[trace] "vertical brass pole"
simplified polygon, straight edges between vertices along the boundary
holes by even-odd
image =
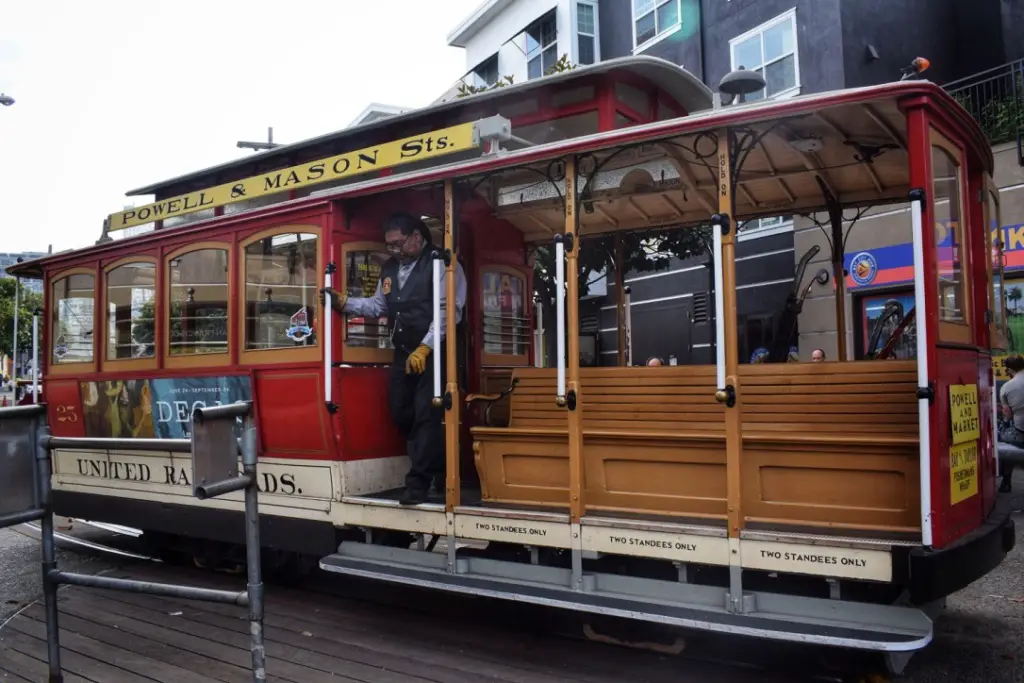
[[[733,214],[732,175],[729,134],[727,128],[718,132],[719,196],[719,211],[726,221],[713,229],[722,230],[721,243],[722,295],[723,309],[716,313],[724,318],[724,338],[716,341],[725,348],[724,361],[727,387],[731,387],[733,405],[725,408],[727,476],[727,511],[730,537],[737,537],[743,525],[741,481],[741,455],[742,451],[738,367],[738,330],[735,255],[735,242],[736,222]]]
[[[444,247],[450,254],[450,259],[446,267],[445,290],[446,303],[445,310],[446,395],[451,398],[446,403],[445,430],[446,438],[446,512],[452,512],[460,503],[461,492],[460,479],[460,412],[461,400],[458,383],[458,364],[456,330],[456,278],[457,252],[454,230],[457,219],[457,209],[454,193],[453,180],[447,179],[444,185],[445,204],[444,215]]]
[[[566,380],[568,403],[568,447],[570,470],[570,507],[572,524],[578,524],[584,512],[584,476],[582,454],[582,435],[579,351],[579,301],[578,268],[579,241],[577,231],[576,190],[577,176],[575,159],[570,158],[566,161],[565,198],[565,235],[569,241],[567,245],[565,275],[567,283],[566,300],[566,329],[567,343]]]

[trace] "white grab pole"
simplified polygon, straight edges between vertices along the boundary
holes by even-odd
[[[913,241],[915,299],[915,322],[917,337],[917,383],[919,388],[929,387],[927,323],[925,293],[925,264],[923,248],[923,198],[916,198],[911,200],[911,209]],[[931,511],[930,419],[929,398],[920,396],[918,400],[919,424],[919,466],[922,545],[929,548],[933,542]]]
[[[20,276],[15,278],[15,288],[13,324],[12,361],[11,378],[15,387],[15,393],[17,396],[18,360],[18,326],[19,328],[18,313],[20,305],[19,299],[20,297]]]
[[[33,403],[37,405],[39,401],[38,390],[38,313],[34,313],[33,318],[33,325],[32,380]]]
[[[328,405],[332,403],[332,393],[333,385],[332,368],[333,364],[332,353],[332,334],[333,306],[329,297],[325,297],[325,306],[323,316],[324,371],[325,401]],[[325,272],[325,288],[333,288],[333,264],[330,264]]]
[[[557,391],[557,397],[559,401],[564,400],[566,393],[566,379],[565,336],[566,332],[565,313],[565,249],[563,239],[558,239],[555,244],[556,317]]]
[[[433,366],[434,374],[433,379],[434,397],[439,400],[442,396],[441,383],[441,357],[442,353],[441,344],[441,272],[442,264],[440,258],[435,257],[433,261],[433,344],[434,348],[433,355]]]
[[[625,309],[624,314],[625,335],[627,344],[625,358],[625,363],[627,367],[633,366],[633,346],[631,316],[631,287],[624,287],[624,305]]]
[[[545,355],[544,342],[544,332],[543,303],[538,301],[534,308],[537,324],[534,334],[535,343],[534,350],[534,365],[539,368],[544,366],[543,360]]]
[[[714,278],[715,308],[716,338],[715,342],[716,354],[716,370],[717,386],[718,390],[724,390],[726,385],[725,366],[725,327],[723,263],[722,248],[722,232],[720,226],[715,225],[712,229],[713,233],[713,256]]]

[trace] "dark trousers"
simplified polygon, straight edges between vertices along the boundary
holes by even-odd
[[[406,374],[405,365],[409,353],[396,349],[391,369],[389,384],[389,401],[392,418],[407,441],[407,452],[411,462],[410,470],[406,476],[406,484],[408,488],[426,491],[434,478],[443,480],[445,467],[445,440],[443,426],[443,408],[433,408],[433,356],[428,356],[426,370],[421,374]],[[444,366],[442,362],[442,392],[444,387]]]

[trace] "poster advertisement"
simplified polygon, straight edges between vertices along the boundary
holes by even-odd
[[[248,376],[225,377],[173,378],[86,382],[80,384],[84,413],[86,435],[91,437],[112,438],[190,438],[191,414],[195,408],[250,400],[251,394]]]
[[[519,355],[523,353],[526,334],[523,287],[524,283],[522,279],[503,272],[492,271],[483,273],[484,344],[486,353]]]

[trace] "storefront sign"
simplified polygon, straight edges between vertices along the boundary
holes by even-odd
[[[976,383],[968,385],[950,385],[950,410],[952,434],[952,441],[954,445],[976,440],[980,438],[980,417],[977,387]]]
[[[165,199],[159,202],[110,214],[108,230],[114,231],[273,194],[346,178],[474,148],[474,122],[463,124],[330,157],[287,168],[271,171],[244,179]]]
[[[250,400],[251,393],[248,375],[225,377],[177,378],[82,382],[80,387],[84,412],[86,435],[90,437],[113,438],[189,438],[192,412],[196,408]]]

